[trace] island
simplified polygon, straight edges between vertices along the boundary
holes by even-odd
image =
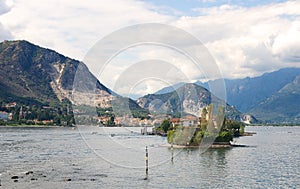
[[[167,142],[173,146],[182,147],[199,147],[203,138],[207,141],[212,141],[212,147],[230,147],[234,137],[244,136],[245,132],[244,133],[245,123],[234,120],[226,119],[224,110],[223,106],[218,108],[218,113],[215,117],[212,113],[215,105],[211,104],[203,109],[200,117],[189,115],[182,118],[175,118],[167,120],[164,120],[160,126],[156,128],[154,132],[159,135],[167,136]]]

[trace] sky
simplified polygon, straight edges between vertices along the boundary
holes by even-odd
[[[97,42],[114,32],[123,28],[138,24],[151,23],[157,23],[166,24],[184,31],[196,37],[207,49],[214,59],[223,78],[236,78],[253,77],[285,67],[300,67],[300,1],[268,0],[251,0],[247,1],[237,0],[113,0],[103,0],[99,1],[93,0],[53,0],[49,1],[43,0],[0,0],[0,41],[7,40],[27,40],[40,46],[52,49],[69,57],[84,61],[87,55]],[[102,79],[98,66],[85,62],[89,68],[98,78],[105,85],[113,89],[116,84],[118,77],[136,62],[159,59],[163,62],[171,62],[176,67],[182,70],[183,74],[189,76],[189,81],[195,81],[201,79],[215,79],[208,76],[198,75],[193,66],[189,66],[189,60],[176,52],[169,52],[171,48],[153,46],[153,48],[146,47],[129,48],[110,61],[111,65],[107,71],[112,74]],[[173,84],[181,81],[177,80],[166,82],[162,79],[152,79],[135,82],[136,89],[131,87],[130,91],[140,95],[154,92],[167,84]],[[160,80],[157,85],[153,84],[154,80]],[[180,40],[176,36],[173,40]]]

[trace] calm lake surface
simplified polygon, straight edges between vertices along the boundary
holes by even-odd
[[[248,145],[248,147],[239,147],[224,149],[209,149],[203,153],[198,149],[171,149],[165,146],[166,138],[158,136],[143,136],[139,134],[141,128],[108,128],[92,127],[66,128],[44,128],[0,127],[0,172],[1,188],[109,188],[300,188],[300,127],[246,127],[246,131],[252,131],[257,133],[256,135],[235,139],[235,143]],[[145,180],[145,146],[148,146],[149,158],[149,170],[148,179]],[[12,179],[13,175],[19,178]],[[172,152],[174,158],[171,162]]]

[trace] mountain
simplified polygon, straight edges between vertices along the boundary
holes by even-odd
[[[269,122],[274,122],[285,123],[283,122],[292,123],[300,123],[300,73],[294,80],[283,87],[278,91],[271,96],[272,97],[267,98],[261,102],[249,111],[259,119],[265,120]]]
[[[249,77],[241,79],[224,79],[225,87],[226,87],[227,103],[232,105],[242,112],[248,114],[252,115],[260,120],[270,122],[280,122],[299,123],[300,106],[299,97],[299,87],[298,83],[300,75],[300,68],[284,68],[273,72],[267,73],[260,76],[251,78]],[[180,84],[164,88],[155,94],[163,92],[170,92],[175,91],[178,87],[183,85],[183,83],[178,83]],[[214,83],[219,82],[219,80],[216,80],[203,83],[199,81],[194,83],[208,89],[209,84],[214,85]]]
[[[157,92],[156,94],[148,95],[138,99],[136,102],[128,98],[124,98],[115,93],[102,84],[88,69],[84,63],[78,61],[64,56],[52,50],[40,47],[26,41],[5,41],[0,44],[0,103],[16,102],[25,105],[52,106],[59,106],[64,99],[67,99],[75,104],[82,104],[96,106],[103,109],[115,107],[120,112],[122,112],[133,109],[137,116],[142,111],[146,116],[147,112],[144,108],[148,109],[154,113],[159,112],[177,113],[182,111],[188,113],[199,114],[201,108],[211,102],[212,94],[207,90],[197,85],[180,83]],[[299,122],[300,105],[299,98],[299,87],[300,68],[286,68],[273,72],[264,74],[257,77],[231,80],[225,79],[227,95],[227,103],[234,106],[227,106],[227,114],[234,118],[246,117],[237,110],[248,113],[262,120],[270,122]],[[189,92],[194,91],[201,96],[201,99]],[[200,83],[198,84],[207,87],[209,83]],[[213,83],[218,81],[209,81]]]
[[[177,115],[182,113],[191,114],[198,116],[201,114],[203,108],[207,106],[212,103],[222,103],[222,100],[216,97],[212,94],[206,89],[198,85],[191,83],[187,83],[180,87],[175,91],[162,94],[150,94],[142,97],[137,100],[137,103],[143,108],[147,109],[154,114],[157,113],[167,113]],[[226,105],[226,114],[228,118],[239,120],[243,119],[245,116],[233,107],[227,104]]]
[[[57,56],[52,58],[53,52],[48,53],[45,57],[40,55],[44,53],[45,49],[39,49],[35,46],[25,41],[15,41],[13,42],[5,41],[2,43],[0,43],[0,64],[1,68],[0,73],[0,90],[1,88],[0,98],[3,100],[13,100],[20,99],[21,101],[27,98],[39,101],[40,103],[44,103],[58,100],[50,84],[51,77],[55,76],[53,68],[48,64],[43,63],[48,62],[50,57],[56,62],[60,59],[66,58]],[[53,75],[49,74],[50,69]],[[37,82],[40,85],[36,85]]]
[[[279,91],[285,86],[293,81],[300,73],[300,68],[285,68],[270,73],[266,73],[260,76],[252,78],[236,79],[233,80],[225,79],[226,90],[227,96],[227,102],[237,107],[240,111],[244,112],[248,112],[262,102],[268,98],[270,98]]]
[[[84,63],[78,61],[64,56],[52,50],[40,47],[26,41],[5,41],[0,44],[0,102],[17,102],[21,104],[48,105],[59,104],[62,100],[67,99],[76,104],[82,104],[94,106],[98,106],[100,108],[108,108],[112,107],[112,101],[116,100],[129,103],[129,107],[133,107],[138,110],[143,110],[132,100],[127,98],[123,98],[118,95],[99,82],[95,76],[90,72]]]
[[[39,103],[44,104],[54,103],[58,102],[64,98],[69,97],[73,86],[73,82],[76,71],[81,62],[68,58],[52,50],[39,47],[26,41],[5,41],[0,44],[0,64],[1,68],[0,73],[0,87],[1,91],[0,96],[0,100],[10,101],[14,100],[23,102],[32,100]],[[111,91],[104,86],[99,81],[96,86],[101,90],[111,95]],[[85,67],[87,73],[88,72],[87,67]]]
[[[154,93],[155,94],[163,94],[175,91],[176,90],[186,84],[187,83],[181,82],[175,84],[174,85],[165,87],[161,89]],[[196,81],[198,82],[195,82],[195,84],[203,87],[207,89],[209,89],[209,86],[207,82],[204,83],[200,81]]]
[[[245,113],[250,114],[263,121],[280,123],[282,122],[295,123],[299,123],[300,106],[299,97],[299,88],[298,82],[300,75],[300,68],[284,68],[273,72],[267,73],[260,76],[251,78],[248,77],[243,79],[226,79],[224,80],[226,87],[227,103],[234,105],[239,110]],[[208,87],[208,82],[199,84],[202,86]],[[210,81],[211,83],[218,82],[217,80],[215,81]]]

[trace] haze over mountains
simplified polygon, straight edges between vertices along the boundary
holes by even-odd
[[[102,84],[91,74],[86,66],[80,62],[57,53],[55,51],[39,47],[26,41],[5,41],[0,44],[0,101],[16,101],[21,103],[46,104],[54,104],[66,98],[73,100],[72,92],[76,71],[79,67],[85,75],[87,79],[84,80],[84,90],[96,90],[97,96],[92,103],[90,98],[87,98],[83,95],[79,97],[82,103],[87,104],[93,104],[102,108],[107,108],[112,106],[112,100],[117,98],[119,103],[125,102],[129,103],[129,107],[133,107],[140,112],[146,109],[152,112],[176,113],[181,112],[199,114],[200,109],[211,103],[212,94],[206,89],[202,87],[208,87],[208,83],[196,83],[199,85],[180,83],[176,86],[163,89],[154,94],[145,96],[140,98],[136,101],[119,96]],[[227,94],[227,116],[231,116],[231,118],[239,119],[243,117],[245,113],[249,113],[262,120],[280,122],[299,122],[300,116],[300,83],[300,68],[287,68],[274,72],[265,74],[259,77],[230,80],[225,79]],[[195,98],[187,92],[194,89],[200,98]]]
[[[300,92],[299,94],[300,87],[299,83],[300,73],[300,68],[284,68],[273,72],[267,73],[260,76],[252,78],[234,79],[224,79],[227,97],[227,103],[235,106],[241,112],[250,114],[258,119],[269,122],[285,122],[296,123],[300,121]],[[161,94],[173,91],[178,88],[184,85],[184,83],[179,83],[173,86],[164,88],[156,92],[155,94]],[[208,82],[203,83],[199,81],[195,83],[206,88],[210,88]],[[211,84],[218,81],[210,81]]]
[[[236,79],[232,80],[226,79],[224,81],[226,85],[227,99],[228,103],[233,104],[240,110],[243,112],[247,112],[254,108],[262,101],[270,97],[276,93],[287,85],[293,82],[300,73],[300,68],[285,68],[280,70],[269,73],[266,73],[260,76],[252,78]],[[212,83],[215,81],[211,81]]]
[[[256,106],[252,108],[248,111],[258,118],[275,122],[286,122],[299,123],[300,119],[300,75],[298,74],[293,80],[285,85],[280,89],[268,97],[259,102],[260,103]]]
[[[236,106],[240,111],[250,113],[259,119],[271,121],[282,122],[298,122],[300,118],[299,114],[300,112],[300,100],[299,85],[298,83],[300,75],[300,68],[285,68],[270,73],[266,73],[261,76],[252,78],[248,78],[233,80],[225,80],[226,87],[227,93],[227,102]]]

